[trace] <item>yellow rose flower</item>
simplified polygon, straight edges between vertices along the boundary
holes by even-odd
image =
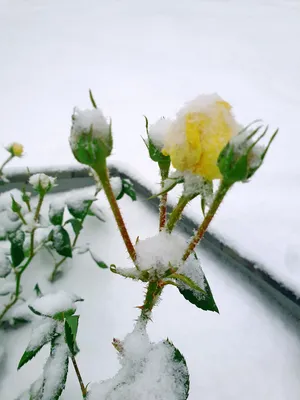
[[[218,179],[222,177],[217,165],[217,161],[220,153],[231,138],[238,133],[239,127],[231,112],[231,105],[214,93],[213,95],[202,95],[186,105],[178,114],[176,119],[170,128],[166,138],[163,154],[170,155],[173,167],[180,171],[189,171],[210,180],[214,179]]]
[[[7,148],[10,153],[14,156],[16,157],[20,157],[24,154],[23,153],[24,148],[22,144],[15,142],[14,142]]]

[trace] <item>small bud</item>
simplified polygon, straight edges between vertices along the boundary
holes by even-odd
[[[259,169],[263,162],[267,152],[271,144],[278,132],[278,128],[271,137],[267,146],[263,146],[257,143],[266,135],[268,128],[267,126],[260,135],[261,126],[249,132],[249,125],[230,141],[223,149],[218,159],[218,166],[223,178],[224,182],[230,185],[239,181],[245,182],[251,178],[258,169]],[[258,133],[259,135],[257,139],[255,137]]]
[[[15,142],[6,147],[7,151],[8,151],[13,155],[11,156],[20,157],[23,155],[24,148],[22,144]]]
[[[111,126],[111,121],[109,124],[103,115],[102,111],[98,109],[92,109],[82,110],[76,109],[72,117],[72,123],[71,132],[69,140],[72,151],[76,159],[81,163],[92,167],[99,163],[101,164],[111,153],[113,145]]]
[[[29,182],[33,187],[40,195],[44,195],[48,192],[55,186],[56,178],[54,177],[49,176],[43,173],[33,174],[29,179]]]

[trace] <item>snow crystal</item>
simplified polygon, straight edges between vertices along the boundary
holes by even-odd
[[[187,196],[199,194],[201,194],[205,192],[206,180],[200,176],[192,173],[190,172],[185,172],[184,175],[184,195]]]
[[[29,184],[31,184],[32,185],[34,189],[38,190],[39,186],[46,190],[54,186],[55,184],[56,178],[54,177],[49,176],[43,173],[39,173],[32,175],[29,179]]]
[[[39,225],[35,220],[34,218],[34,214],[33,212],[29,212],[23,215],[23,216],[26,223],[27,224],[22,226],[22,230],[25,232],[29,232],[29,233],[36,229]]]
[[[65,203],[63,199],[59,198],[60,199],[54,199],[51,203],[49,209],[49,218],[51,218],[58,213],[62,212],[65,206]]]
[[[92,133],[93,137],[98,138],[104,139],[108,137],[110,133],[110,126],[107,121],[100,109],[91,109],[81,110],[76,107],[73,117],[73,122],[71,132],[70,143],[72,148],[77,147],[77,138],[83,134],[87,134]]]
[[[157,149],[162,150],[162,147],[163,149],[165,143],[165,139],[172,122],[170,119],[161,118],[155,123],[150,126],[148,133],[151,140]]]
[[[174,267],[179,266],[183,255],[187,245],[186,240],[182,237],[176,234],[169,234],[161,230],[157,235],[138,242],[135,247],[137,258],[137,264],[141,270],[147,270],[152,269],[159,273],[163,273],[170,267],[169,263]]]
[[[39,347],[41,344],[46,342],[51,339],[51,338],[56,327],[57,323],[55,320],[48,318],[43,318],[42,321],[39,319],[37,320],[32,329],[31,338],[26,350],[28,351],[33,350]]]
[[[127,336],[122,344],[123,350],[120,356],[120,360],[122,367],[115,377],[106,381],[91,385],[89,400],[125,400],[175,400],[183,398],[185,393],[184,378],[186,375],[186,366],[182,361],[178,362],[174,360],[174,348],[167,342],[163,342],[156,344],[151,344],[147,334],[142,328],[139,327]]]
[[[114,177],[112,177],[110,178],[110,182],[112,189],[113,192],[115,197],[117,198],[121,192],[122,190],[122,181],[120,177],[118,176]]]
[[[73,302],[76,300],[73,295],[71,295],[63,291],[60,291],[55,293],[51,293],[37,299],[31,303],[31,306],[37,311],[44,315],[53,315],[57,313],[72,309],[76,311],[76,304]]]

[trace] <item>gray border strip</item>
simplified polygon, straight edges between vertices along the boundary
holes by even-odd
[[[255,263],[249,260],[238,253],[219,239],[207,231],[201,244],[202,246],[216,255],[226,261],[226,265],[240,271],[262,290],[267,293],[300,321],[300,300],[291,290],[274,279],[267,273],[255,267]],[[82,167],[76,168],[65,170],[51,169],[43,170],[44,173],[56,176],[59,181],[59,185],[54,188],[52,192],[60,192],[94,185],[94,179],[89,176],[88,169]],[[157,210],[159,202],[158,198],[149,199],[152,196],[152,192],[129,174],[123,172],[119,167],[111,166],[110,171],[112,175],[120,175],[121,177],[128,178],[132,181],[138,194],[144,199],[148,199],[147,203]],[[27,181],[29,175],[23,172],[8,175],[10,182],[2,187],[0,185],[0,193],[15,188],[21,189]],[[179,228],[183,230],[187,234],[191,235],[197,227],[196,223],[185,215],[179,222]],[[168,212],[172,211],[172,207],[168,206]],[[27,184],[26,189],[30,190]]]

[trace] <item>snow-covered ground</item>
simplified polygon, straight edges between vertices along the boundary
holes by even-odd
[[[191,382],[190,400],[202,398],[209,400],[263,400],[267,399],[280,400],[286,399],[295,400],[299,399],[300,385],[299,375],[300,363],[300,344],[299,329],[293,320],[252,286],[239,273],[229,269],[208,252],[198,251],[199,256],[220,310],[220,314],[201,311],[183,299],[175,288],[166,289],[161,302],[154,310],[153,321],[149,326],[150,340],[157,341],[169,337],[186,357],[190,372]],[[78,342],[81,351],[78,355],[77,360],[85,382],[102,380],[114,375],[119,368],[116,352],[111,343],[114,337],[122,339],[130,331],[139,312],[134,307],[141,304],[143,296],[143,286],[98,268],[87,254],[77,255],[69,266],[65,266],[65,275],[51,287],[45,278],[49,275],[51,260],[46,252],[37,257],[24,276],[24,295],[32,297],[34,285],[38,282],[42,291],[61,289],[77,294],[86,300],[79,304],[80,320]],[[8,354],[0,373],[0,399],[12,400],[33,381],[39,376],[48,353],[48,347],[44,348],[34,359],[17,372],[16,368],[22,354],[29,341],[31,328],[30,324],[15,331],[0,332],[0,341]],[[102,223],[92,218],[87,219],[79,244],[91,243],[92,249],[106,262],[122,267],[131,266],[118,233],[110,209],[100,196],[100,203],[107,222]],[[141,239],[156,234],[158,226],[158,216],[141,201],[132,202],[127,197],[119,202],[132,237],[139,235]],[[70,373],[62,400],[80,400],[81,396],[78,382],[70,365]],[[68,192],[57,197],[69,196]]]
[[[210,229],[300,295],[300,215],[298,211],[300,180],[299,136],[300,48],[300,2],[295,0],[209,0],[188,0],[183,2],[171,0],[154,0],[147,2],[136,0],[13,0],[0,0],[0,49],[1,59],[0,92],[1,143],[5,144],[13,140],[21,141],[26,147],[27,156],[14,165],[30,166],[69,165],[74,163],[67,141],[72,106],[88,107],[88,88],[92,88],[97,102],[113,120],[115,140],[114,154],[111,159],[120,162],[150,185],[158,181],[157,171],[147,156],[140,136],[144,131],[143,113],[152,121],[163,115],[171,117],[184,102],[203,92],[217,92],[232,104],[237,117],[243,124],[260,117],[273,128],[280,127],[280,133],[271,149],[264,166],[250,184],[236,186],[229,195]],[[201,217],[197,202],[187,211],[197,219]]]

